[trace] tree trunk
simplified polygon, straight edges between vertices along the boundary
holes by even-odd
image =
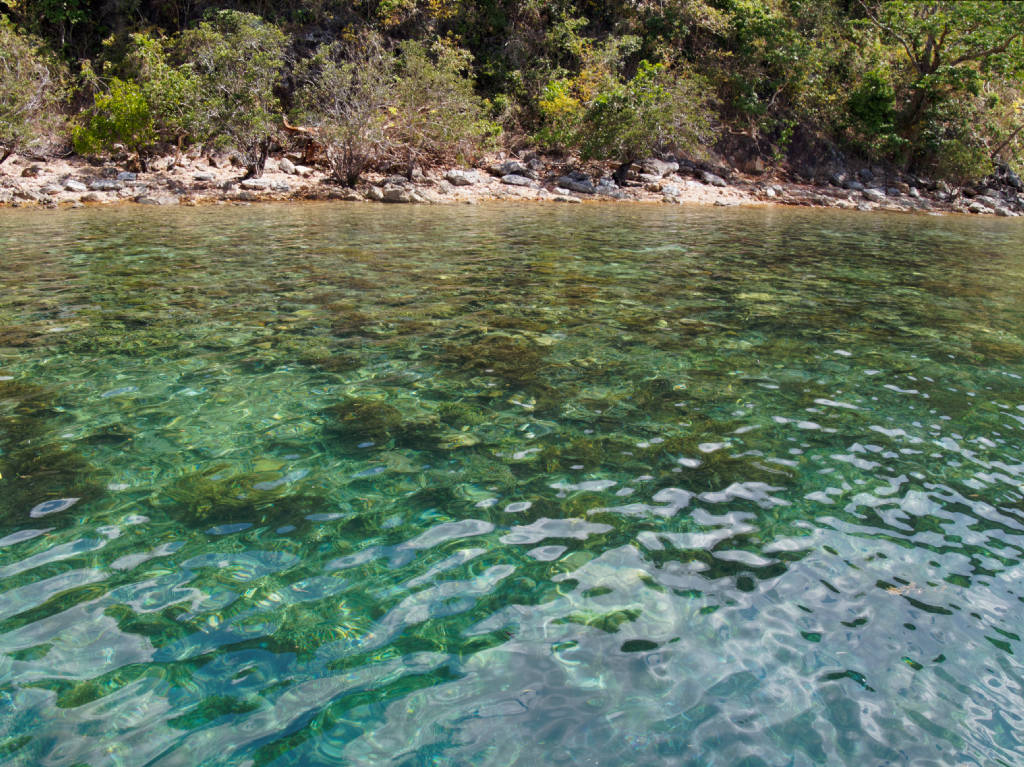
[[[633,163],[632,158],[619,165],[613,175],[615,182],[620,186],[625,186],[627,175]]]
[[[263,174],[269,154],[270,144],[270,138],[260,141],[258,154],[254,161],[248,165],[246,175],[243,179],[260,178]]]

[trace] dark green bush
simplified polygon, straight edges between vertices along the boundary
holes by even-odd
[[[0,16],[0,164],[15,151],[43,149],[57,139],[64,120],[60,111],[64,98],[65,84],[65,69],[44,51],[40,40],[17,32],[12,26]]]
[[[394,79],[395,60],[377,35],[368,35],[348,45],[338,42],[320,47],[312,57],[299,63],[295,75],[299,86],[295,95],[299,120],[316,128],[333,174],[337,180],[350,186],[355,184],[364,171],[377,165],[386,154],[391,87]]]
[[[239,152],[250,176],[262,175],[273,136],[280,121],[280,106],[274,90],[280,79],[283,67],[286,38],[281,30],[252,14],[223,9],[212,14],[196,28],[185,31],[174,42],[174,52],[179,64],[188,65],[196,78],[198,95],[195,111],[191,118],[196,140],[232,147]]]

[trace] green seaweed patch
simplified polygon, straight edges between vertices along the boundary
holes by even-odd
[[[534,383],[539,381],[546,357],[538,345],[520,336],[513,336],[492,334],[474,342],[447,346],[440,355],[441,361],[456,366],[459,370],[490,375],[518,384]]]
[[[22,348],[34,346],[44,345],[48,342],[52,341],[52,336],[48,337],[32,327],[23,325],[17,326],[0,328],[0,348]]]
[[[162,323],[158,325],[148,325],[133,329],[120,324],[91,327],[76,331],[56,335],[55,338],[62,351],[69,353],[99,356],[149,356],[156,352],[165,352],[170,350],[181,351],[191,348],[197,342],[194,338],[183,333],[179,323]]]
[[[30,511],[41,503],[68,498],[84,501],[98,497],[102,492],[101,478],[103,474],[72,448],[51,438],[52,422],[61,415],[47,390],[42,387],[19,381],[0,382],[0,405],[7,413],[0,416],[0,521],[10,524],[27,518]]]
[[[119,423],[111,423],[94,430],[80,441],[90,445],[100,445],[117,446],[122,445],[134,439],[135,433],[123,424]]]
[[[188,526],[199,527],[215,524],[247,522],[257,525],[273,525],[295,522],[310,514],[327,510],[327,501],[318,496],[292,492],[294,488],[286,483],[281,484],[279,474],[275,472],[262,472],[230,474],[227,466],[219,465],[178,478],[161,494],[172,502],[172,513]]]
[[[104,615],[113,619],[122,632],[135,634],[146,638],[153,646],[158,648],[175,641],[182,639],[192,631],[180,620],[181,612],[187,612],[182,605],[171,605],[159,611],[154,612],[138,613],[126,604],[114,604],[104,610]]]
[[[634,405],[644,412],[652,416],[679,415],[680,409],[677,404],[685,398],[685,393],[676,388],[675,384],[665,378],[660,377],[643,381],[634,388],[631,399]]]
[[[318,350],[301,354],[297,357],[299,362],[310,367],[315,367],[324,372],[333,373],[347,373],[358,369],[364,365],[361,357],[353,352],[344,350],[322,351]]]
[[[448,426],[460,430],[491,422],[492,418],[490,413],[480,408],[476,408],[465,402],[445,402],[440,404],[437,409],[437,414],[441,422]]]
[[[261,699],[257,696],[251,696],[245,700],[229,696],[213,695],[205,698],[195,707],[183,714],[167,721],[169,726],[188,731],[208,724],[224,716],[230,716],[244,714],[258,710],[261,706]]]
[[[0,411],[15,417],[39,416],[56,415],[60,412],[57,408],[52,392],[47,388],[22,380],[0,381]],[[5,427],[11,427],[10,423],[5,423]]]
[[[428,412],[417,413],[416,417],[407,417],[396,407],[382,400],[369,398],[349,398],[325,409],[322,414],[325,420],[325,429],[330,435],[349,443],[372,442],[379,446],[392,442],[396,445],[414,448],[429,448],[437,445],[440,438],[439,428],[440,422],[436,415]]]
[[[579,466],[588,471],[596,469],[608,463],[617,466],[622,466],[624,461],[629,458],[628,454],[635,451],[635,443],[631,440],[623,437],[594,435],[577,437],[569,441],[546,445],[539,454],[539,462],[546,472],[564,472]]]
[[[28,735],[23,735],[19,736],[13,736],[0,740],[0,758],[6,758],[14,755],[26,745],[32,741],[32,736]]]
[[[706,454],[700,453],[696,446],[687,446],[680,453],[686,456],[699,456],[700,466],[684,469],[688,487],[696,491],[720,490],[733,484],[756,481],[772,485],[782,485],[795,481],[797,475],[795,470],[789,467],[765,462],[762,457],[751,455],[735,455],[725,449]]]
[[[641,616],[641,610],[633,608],[628,608],[604,613],[597,613],[589,611],[573,613],[560,619],[554,620],[555,624],[573,623],[599,629],[607,633],[616,633],[625,624],[636,621]]]

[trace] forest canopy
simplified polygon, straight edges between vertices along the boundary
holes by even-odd
[[[88,155],[127,149],[142,163],[162,149],[192,145],[230,149],[257,176],[287,119],[314,128],[327,144],[326,160],[339,180],[351,184],[366,170],[469,159],[500,142],[625,164],[651,154],[718,152],[771,164],[798,163],[808,154],[842,156],[953,180],[983,177],[999,164],[1021,169],[1024,149],[1024,2],[911,2],[907,0],[522,0],[368,0],[353,2],[322,0],[139,3],[134,0],[0,0],[0,155],[71,148]]]

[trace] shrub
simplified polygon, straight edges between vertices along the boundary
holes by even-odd
[[[320,47],[313,56],[300,63],[295,72],[299,85],[296,95],[299,119],[315,126],[333,174],[337,180],[350,186],[355,184],[364,171],[378,163],[385,152],[387,119],[389,115],[390,98],[389,89],[394,77],[395,62],[392,54],[385,49],[379,37],[370,34],[348,46],[338,42]]]
[[[200,95],[193,118],[198,140],[232,145],[241,155],[250,177],[262,174],[278,121],[279,105],[274,90],[284,63],[285,37],[279,29],[252,14],[222,9],[212,14],[196,28],[184,32],[176,39],[175,54],[181,63],[190,65],[196,78]]]
[[[465,73],[471,63],[466,52],[440,41],[431,47],[409,40],[394,50],[387,49],[379,37],[368,34],[353,42],[326,45],[296,68],[299,84],[297,99],[299,118],[316,126],[336,179],[353,185],[363,171],[373,166],[400,165],[410,174],[417,165],[471,158],[500,128],[486,118],[485,103],[474,94],[473,82]]]
[[[674,72],[664,65],[642,61],[635,76],[597,95],[588,107],[581,127],[579,140],[583,159],[602,158],[617,158],[621,164],[615,176],[621,184],[631,163],[645,155],[670,149],[680,149],[693,152],[711,139],[711,115],[708,106],[709,97],[703,92],[701,81],[695,77]]]
[[[28,36],[18,34],[10,24],[0,17],[0,164],[16,151],[44,147],[51,142],[61,126],[63,119],[59,109],[63,100],[65,71],[43,51],[40,41]]]
[[[108,90],[95,94],[93,106],[83,116],[83,122],[73,126],[72,135],[75,150],[81,154],[94,154],[112,149],[117,144],[121,144],[128,150],[137,154],[143,170],[157,137],[148,103],[138,84],[113,77],[108,86]]]
[[[573,95],[571,81],[566,78],[556,78],[546,84],[538,101],[538,112],[541,122],[541,126],[535,137],[539,144],[549,148],[563,151],[575,145],[577,132],[585,110],[584,106],[578,98]]]
[[[148,106],[154,129],[160,141],[181,143],[188,139],[197,139],[204,129],[201,119],[203,98],[202,85],[190,65],[186,64],[176,66],[171,62],[169,42],[142,34],[134,34],[131,39],[125,58],[125,66],[132,79],[137,83]]]
[[[853,134],[855,146],[872,156],[876,156],[891,160],[906,149],[907,142],[898,133],[896,127],[897,114],[895,104],[895,90],[884,70],[877,68],[864,73],[858,86],[852,90],[847,102],[848,123]]]
[[[388,131],[394,161],[404,164],[410,174],[415,166],[427,162],[446,162],[472,158],[499,129],[485,117],[484,103],[475,95],[473,81],[467,73],[472,62],[469,53],[440,40],[429,48],[419,41],[405,41],[397,50],[396,75],[393,85],[392,119]]]

